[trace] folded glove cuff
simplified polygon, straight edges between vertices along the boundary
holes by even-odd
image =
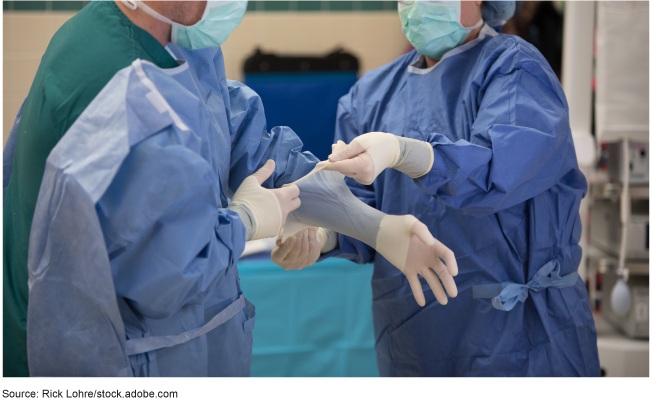
[[[321,251],[320,249],[321,254],[327,253],[333,250],[338,247],[338,233],[332,230],[320,227],[317,232],[317,238],[321,247]]]
[[[252,219],[252,212],[245,204],[233,205],[231,204],[226,208],[238,214],[245,227],[246,231],[246,241],[250,241],[255,233],[257,232],[256,222]]]
[[[434,155],[432,145],[426,141],[422,141],[409,138],[400,137],[396,137],[400,146],[400,156],[396,164],[391,167],[401,172],[406,174],[412,178],[417,178],[425,175],[431,170],[434,160]]]

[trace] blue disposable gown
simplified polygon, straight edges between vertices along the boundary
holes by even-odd
[[[455,279],[460,293],[445,306],[439,305],[425,281],[421,279],[427,303],[423,309],[416,304],[406,278],[382,256],[359,241],[339,235],[339,249],[324,257],[337,256],[363,263],[374,261],[373,312],[377,358],[380,374],[386,376],[596,376],[600,374],[595,329],[584,283],[575,274],[581,258],[579,204],[587,189],[586,179],[579,171],[570,130],[566,97],[555,75],[537,49],[519,38],[500,34],[485,25],[477,39],[449,52],[432,69],[417,68],[420,55],[413,51],[376,70],[366,73],[339,103],[335,139],[348,143],[362,133],[379,131],[430,142],[434,149],[434,164],[429,174],[415,180],[391,168],[381,173],[370,187],[346,179],[352,191],[363,201],[388,214],[412,214],[427,225],[432,234],[455,253],[460,272]],[[510,282],[516,284],[498,293]]]
[[[309,172],[318,161],[309,152],[301,153],[302,141],[287,127],[277,127],[268,132],[261,100],[254,92],[238,82],[226,80],[221,49],[217,48],[191,51],[169,45],[173,54],[186,61],[176,68],[164,70],[139,60],[119,72],[103,89],[55,147],[48,158],[32,226],[29,253],[30,288],[27,332],[29,364],[31,375],[76,375],[247,376],[250,372],[254,307],[242,297],[236,265],[245,245],[245,227],[237,214],[227,209],[227,196],[270,158],[276,161],[275,173],[263,184],[271,188],[292,182]]]

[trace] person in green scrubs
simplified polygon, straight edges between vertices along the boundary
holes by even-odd
[[[119,70],[129,66],[136,59],[146,60],[162,68],[171,68],[179,65],[162,44],[159,32],[145,19],[131,21],[122,10],[124,5],[113,2],[91,2],[61,27],[52,38],[44,55],[24,104],[17,137],[11,177],[4,200],[3,307],[3,364],[4,376],[29,376],[26,339],[28,292],[28,268],[27,264],[30,230],[47,158],[53,148],[88,105]],[[154,7],[175,7],[177,21],[192,25],[200,19],[205,6],[203,2],[180,3],[165,2]]]

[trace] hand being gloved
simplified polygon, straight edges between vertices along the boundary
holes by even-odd
[[[441,305],[446,305],[448,301],[445,290],[450,297],[456,297],[458,292],[453,277],[458,274],[458,267],[453,252],[432,236],[427,227],[421,222],[411,215],[396,216],[388,214],[381,222],[380,228],[377,237],[377,251],[391,263],[403,272],[408,280],[417,303],[421,306],[425,306],[425,299],[418,275],[422,276],[430,286],[435,297]],[[444,265],[440,259],[444,260]]]
[[[283,242],[282,235],[279,236],[275,246],[271,253],[272,261],[286,270],[300,270],[306,267],[314,264],[320,255],[330,251],[337,247],[338,238],[336,233],[328,229],[310,227],[300,231]]]
[[[434,155],[432,146],[428,142],[396,136],[392,134],[379,132],[371,132],[357,137],[347,145],[341,140],[332,146],[333,151],[329,158],[330,164],[323,169],[337,171],[365,185],[371,184],[382,171],[387,168],[393,168],[415,178],[425,175],[429,172],[433,164]]]
[[[300,270],[305,267],[313,265],[319,257],[321,247],[318,241],[315,228],[310,227],[302,230],[284,241],[280,235],[271,254],[272,261],[286,270]]]
[[[261,187],[262,183],[271,176],[275,168],[274,160],[268,160],[266,164],[255,173],[244,180],[235,193],[228,208],[238,213],[246,227],[246,240],[254,240],[276,236],[284,225],[288,214],[300,206],[299,189],[295,184],[272,190]]]

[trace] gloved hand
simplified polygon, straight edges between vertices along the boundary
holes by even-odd
[[[299,189],[296,185],[283,186],[282,188],[269,190],[260,186],[272,174],[275,168],[274,160],[268,160],[266,164],[255,173],[244,180],[234,195],[228,209],[235,211],[239,214],[246,227],[246,240],[254,240],[276,236],[284,225],[288,214],[300,206]]]
[[[272,261],[286,270],[300,270],[306,267],[314,264],[321,254],[321,244],[318,240],[317,232],[316,228],[311,227],[302,230],[284,241],[280,235],[271,254]]]
[[[392,167],[414,178],[422,176],[429,172],[433,164],[433,148],[428,142],[396,136],[392,134],[379,132],[372,132],[357,137],[348,145],[341,141],[332,146],[333,152],[329,157],[330,164],[323,169],[327,170],[336,171],[354,179],[360,183],[366,185],[371,184],[384,169]]]
[[[314,264],[321,254],[327,253],[337,247],[338,243],[338,234],[328,229],[311,227],[302,230],[284,241],[281,234],[276,242],[276,245],[271,253],[272,261],[286,270],[298,270]]]
[[[421,306],[425,306],[425,299],[418,275],[422,276],[430,286],[435,297],[441,305],[446,305],[448,301],[442,286],[441,281],[450,297],[456,297],[458,292],[453,277],[458,274],[458,267],[453,252],[432,236],[427,227],[411,215],[396,216],[388,214],[381,222],[380,228],[377,237],[377,246],[376,250],[390,262],[403,272],[408,280],[417,303]],[[440,258],[444,260],[445,264],[441,263]]]

